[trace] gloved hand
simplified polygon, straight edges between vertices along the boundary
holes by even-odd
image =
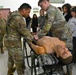
[[[37,40],[34,39],[32,42],[33,44],[37,45]]]

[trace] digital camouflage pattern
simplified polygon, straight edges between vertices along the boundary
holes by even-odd
[[[19,12],[15,11],[8,17],[7,23],[6,32],[6,40],[5,44],[6,42],[6,47],[21,47],[21,36],[27,39],[28,40],[32,41],[33,40],[33,36],[29,33],[31,32],[26,28],[26,26],[25,22],[23,18],[20,14]]]
[[[6,22],[4,18],[0,18],[0,48],[3,47],[3,40],[6,30]]]
[[[38,21],[39,28],[42,29],[45,23],[45,16],[39,16]]]
[[[53,36],[59,38],[59,39],[64,41],[65,42],[67,47],[70,49],[72,49],[72,34],[68,26],[67,24],[66,26],[66,22],[65,19],[63,15],[58,8],[54,7],[55,6],[50,5],[46,12],[46,20],[45,24],[43,28],[39,33],[38,31],[38,35],[40,38],[48,33],[48,32],[51,28],[52,34]]]
[[[22,48],[21,39],[21,37],[23,37],[27,39],[28,40],[32,41],[33,39],[33,37],[30,33],[28,29],[26,29],[26,24],[23,18],[18,11],[13,11],[15,12],[12,12],[9,16],[7,20],[6,32],[5,41],[5,45],[8,50],[8,55],[9,53],[8,58],[9,56],[8,63],[8,67],[10,67],[8,68],[13,67],[14,63],[15,63],[18,75],[23,75],[24,72],[23,72],[25,68],[23,67],[25,67],[24,62],[24,57],[22,56],[24,56]]]
[[[22,50],[22,48],[8,48],[8,52],[9,56],[8,54],[8,59],[9,63],[8,61],[8,67],[9,69],[13,67],[15,61],[15,63],[18,75],[23,75],[24,73],[25,66],[24,63],[25,65],[24,58],[24,54]]]

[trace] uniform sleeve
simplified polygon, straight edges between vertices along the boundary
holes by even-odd
[[[47,34],[48,32],[51,28],[53,22],[55,18],[55,10],[53,9],[51,10],[46,14],[44,27],[42,29],[39,33],[38,31],[38,36],[41,37]]]
[[[0,29],[0,34],[4,35],[6,31],[6,22],[3,18],[1,19],[0,20],[0,26],[1,24]]]
[[[21,36],[22,36],[31,41],[33,40],[33,37],[30,32],[26,27],[26,24],[23,18],[18,18],[16,19],[17,23],[16,22],[17,25],[16,26],[17,30]]]

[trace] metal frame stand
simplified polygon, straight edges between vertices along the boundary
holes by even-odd
[[[38,55],[34,53],[34,52],[31,48],[30,53],[30,55],[28,55],[27,50],[26,43],[26,39],[23,39],[23,49],[26,55],[25,58],[26,58],[28,67],[30,67],[31,71],[31,75],[52,75],[53,74],[53,70],[52,69],[56,67],[57,68],[57,65],[55,65],[55,67],[51,68],[51,66],[49,72],[47,69],[44,69],[44,72],[40,74],[37,74],[36,67],[37,69],[37,66],[35,62],[35,58],[36,60]],[[68,65],[66,65],[68,75],[70,75],[69,72]],[[29,63],[29,58],[31,58],[31,66]],[[50,65],[52,66],[54,65]],[[46,67],[45,66],[45,68],[46,68]],[[56,73],[56,75],[57,75],[57,74]]]
[[[35,62],[35,57],[36,59],[35,54],[31,48],[30,53],[30,55],[28,55],[26,44],[27,43],[26,39],[23,39],[23,49],[26,56],[25,57],[26,61],[27,59],[27,64],[28,66],[31,70],[31,75],[37,75]],[[31,66],[29,63],[29,61],[30,63],[29,58],[31,58]]]

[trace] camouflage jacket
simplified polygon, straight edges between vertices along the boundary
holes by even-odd
[[[39,16],[38,19],[38,24],[40,29],[42,29],[45,23],[45,16]]]
[[[0,18],[0,36],[3,35],[3,37],[6,31],[6,20],[4,18]]]
[[[72,34],[68,26],[67,24],[66,26],[66,22],[65,19],[63,15],[58,8],[54,7],[55,6],[50,5],[46,12],[46,17],[45,24],[43,28],[39,33],[38,31],[38,35],[40,38],[48,33],[48,32],[51,28],[52,34],[53,36],[59,38],[59,39],[64,41],[67,45],[68,48],[72,49]]]
[[[10,14],[7,20],[6,31],[5,45],[7,47],[21,47],[22,46],[21,43],[21,37],[23,37],[27,39],[28,40],[32,41],[33,39],[33,37],[30,32],[26,27],[26,24],[23,18],[18,11],[15,11],[11,14]]]

